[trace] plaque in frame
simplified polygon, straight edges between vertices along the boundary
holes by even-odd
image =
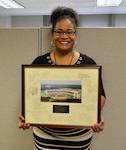
[[[88,65],[68,66],[59,66],[37,65],[22,65],[22,112],[26,123],[30,123],[31,125],[42,126],[51,126],[56,127],[54,126],[67,127],[90,127],[95,123],[99,122],[100,116],[100,103],[101,97],[100,92],[101,70],[101,66],[96,65],[92,65],[86,66]]]

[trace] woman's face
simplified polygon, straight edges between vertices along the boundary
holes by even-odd
[[[56,26],[53,33],[53,40],[56,50],[63,51],[72,51],[73,49],[73,48],[75,41],[76,35],[74,26],[72,22],[68,19],[61,19],[61,20],[57,22]]]

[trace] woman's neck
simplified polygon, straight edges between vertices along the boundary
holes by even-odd
[[[74,50],[67,51],[63,50],[65,51],[61,50],[62,51],[58,50],[54,50],[54,52],[57,56],[62,58],[63,57],[69,56],[67,57],[69,57],[73,54]]]
[[[66,53],[62,52],[64,53],[60,53],[57,51],[52,51],[51,53],[51,57],[52,61],[56,64],[54,65],[71,65],[75,64],[79,56],[79,53],[75,51],[71,51]]]
[[[54,51],[54,60],[56,65],[71,65],[74,57],[74,51],[70,51],[69,53],[59,53],[56,51]]]

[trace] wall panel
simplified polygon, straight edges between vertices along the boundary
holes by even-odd
[[[125,146],[125,141],[126,133],[122,130],[125,129],[125,125],[126,121],[124,119],[124,114],[126,114],[126,102],[125,98],[126,82],[125,76],[126,72],[125,66],[126,54],[126,28],[78,28],[77,39],[77,46],[75,49],[91,57],[96,61],[98,65],[102,65],[102,76],[105,89],[107,98],[105,106],[103,109],[102,114],[104,115],[105,121],[105,128],[104,132],[99,133],[101,134],[95,133],[94,136],[92,146],[92,150],[106,150],[106,144],[108,150],[112,149],[113,150],[123,149]],[[50,40],[51,39],[48,35],[50,30],[50,28],[42,28],[42,52],[43,54],[55,48],[51,47]],[[47,32],[48,34],[45,33]]]
[[[39,30],[37,29],[0,29],[0,117],[1,121],[0,126],[0,149],[3,150],[23,150],[21,149],[28,150],[33,149],[33,143],[32,134],[31,130],[25,131],[18,129],[18,115],[21,110],[21,65],[24,64],[31,63],[34,58],[34,57],[38,56],[38,34]]]

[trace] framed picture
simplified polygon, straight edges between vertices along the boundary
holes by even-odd
[[[50,126],[75,127],[90,127],[95,123],[99,122],[100,116],[100,92],[101,70],[101,66],[94,65],[86,66],[58,66],[36,65],[22,65],[22,111],[25,118],[25,122],[33,125]]]

